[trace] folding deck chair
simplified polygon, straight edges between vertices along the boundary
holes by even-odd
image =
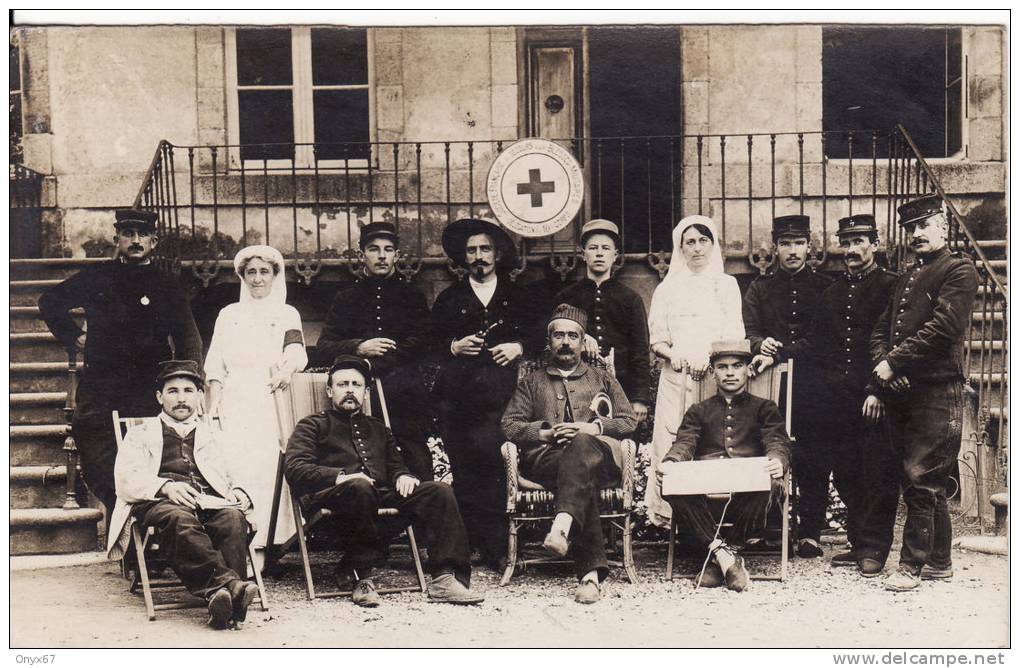
[[[768,398],[780,405],[780,398],[785,394],[785,416],[786,430],[793,442],[793,437],[791,433],[792,405],[793,360],[772,366],[750,379],[747,391],[751,394]],[[784,475],[782,486],[782,497],[780,501],[781,523],[780,570],[778,575],[760,574],[751,574],[751,580],[785,580],[788,570],[790,531],[791,474],[789,470]],[[710,374],[703,379],[693,390],[688,390],[681,403],[681,414],[685,413],[688,407],[716,394],[716,383]],[[674,561],[678,522],[674,512],[671,522],[667,554],[666,575],[667,580],[674,580]],[[696,486],[692,486],[689,493],[707,493],[710,502],[724,503],[729,494],[719,494],[717,489],[705,489],[699,492]],[[754,485],[742,485],[740,491],[771,491],[771,482],[766,480],[754,490]],[[761,549],[746,549],[741,553],[748,556],[775,555],[775,550]],[[696,574],[682,574],[675,577],[696,577]]]
[[[290,491],[284,476],[284,454],[287,443],[298,421],[307,416],[327,409],[331,404],[326,392],[327,373],[300,372],[293,374],[289,387],[274,392],[279,429],[280,452],[269,535],[270,545],[274,536],[276,518],[283,492],[291,495],[296,531],[294,536],[273,550],[277,560],[297,543],[302,561],[308,599],[350,596],[352,591],[316,592],[313,579],[306,537],[307,532],[333,514],[327,509],[321,509],[305,519],[298,497]],[[427,586],[413,527],[408,523],[405,529],[416,574],[416,584],[377,589],[380,594],[414,591],[427,592]],[[386,406],[381,382],[375,378],[374,390],[377,394],[386,427],[390,426],[389,415]],[[400,517],[399,511],[394,508],[379,508],[378,517]],[[367,396],[364,411],[370,415],[371,398]]]
[[[176,577],[150,577],[150,566],[157,570],[167,564],[160,553],[160,547],[153,527],[147,527],[143,536],[139,523],[133,517],[129,517],[131,541],[121,560],[121,568],[123,576],[130,581],[129,592],[135,594],[141,592],[149,621],[155,620],[155,611],[205,607],[207,602],[188,593]],[[119,451],[128,429],[153,418],[121,417],[115,409],[111,414],[115,429],[116,444]],[[248,565],[251,569],[259,593],[258,600],[263,611],[269,611],[269,602],[260,572],[256,569],[254,550],[249,542],[247,547]],[[154,599],[154,590],[164,591],[179,590],[184,592],[185,596],[184,600],[156,603]],[[136,562],[133,569],[128,559],[133,552]]]

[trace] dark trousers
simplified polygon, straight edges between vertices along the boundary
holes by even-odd
[[[246,558],[249,525],[243,513],[237,509],[193,510],[166,500],[160,500],[136,504],[132,514],[145,527],[153,527],[162,553],[187,590],[196,596],[204,598],[235,580],[243,578],[247,571]]]
[[[78,453],[83,479],[88,488],[111,513],[116,502],[116,490],[114,475],[117,447],[111,413],[117,409],[122,417],[146,417],[158,415],[159,410],[151,380],[142,384],[122,382],[118,380],[98,380],[87,378],[82,381],[76,393],[76,408],[72,421],[72,432]]]
[[[443,443],[449,459],[453,477],[453,491],[467,530],[471,547],[480,551],[484,559],[491,563],[505,556],[507,548],[508,522],[506,515],[506,474],[500,449],[505,439],[499,424],[501,410],[470,414],[460,411],[448,413],[443,420]]]
[[[825,439],[808,432],[804,432],[798,435],[792,449],[793,453],[792,477],[798,491],[798,538],[809,538],[818,541],[823,529],[827,528],[828,524],[826,515],[829,501],[829,486],[832,462],[829,446]]]
[[[400,368],[381,378],[392,431],[397,442],[401,449],[405,463],[414,475],[422,482],[434,480],[434,473],[432,456],[427,444],[432,418],[429,408],[429,402],[421,376],[417,369]],[[383,415],[377,396],[373,394],[372,414],[382,420]]]
[[[884,563],[891,547],[899,496],[898,476],[899,466],[890,444],[885,426],[870,427],[860,419],[846,421],[843,429],[836,435],[831,447],[834,483],[847,511],[847,534],[849,543],[858,558],[871,558]]]
[[[541,452],[522,472],[528,478],[555,492],[555,511],[569,514],[573,519],[571,530],[572,547],[578,579],[593,570],[598,570],[600,582],[608,573],[608,564],[605,552],[605,544],[599,510],[599,491],[619,481],[621,473],[614,461],[608,444],[594,436],[579,433],[570,444],[562,447],[551,447]]]
[[[895,396],[887,402],[888,421],[892,442],[901,458],[901,482],[907,513],[900,564],[918,572],[925,563],[936,568],[947,568],[951,566],[952,527],[946,500],[946,491],[950,474],[961,447],[963,406],[963,384],[959,380],[942,383],[916,384],[904,394]]]
[[[717,523],[711,512],[706,495],[665,496],[684,529],[690,532],[696,544],[706,549],[716,536]],[[747,492],[734,494],[725,512],[725,517],[733,523],[733,529],[730,540],[741,540],[763,529],[770,496],[770,492]]]
[[[437,482],[421,482],[408,497],[401,497],[394,489],[379,489],[364,479],[354,479],[326,489],[311,496],[308,502],[311,511],[326,507],[334,514],[337,531],[346,539],[345,563],[356,570],[363,578],[381,559],[377,512],[380,507],[395,508],[409,517],[412,525],[422,538],[428,552],[430,573],[451,572],[467,586],[470,580],[470,554],[466,531],[450,486]]]

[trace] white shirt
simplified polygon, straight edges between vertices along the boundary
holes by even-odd
[[[493,273],[490,279],[484,282],[476,281],[473,277],[469,277],[469,284],[476,296],[483,305],[487,307],[494,295],[497,285],[497,276]]]
[[[199,421],[197,411],[190,416],[187,420],[180,421],[167,414],[164,410],[159,415],[160,420],[176,432],[180,438],[184,438],[199,425]]]

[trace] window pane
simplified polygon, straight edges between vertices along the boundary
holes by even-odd
[[[244,90],[238,91],[239,101],[239,127],[242,159],[293,159],[294,126],[292,94],[290,90],[281,90],[257,91]],[[283,146],[263,146],[263,144],[279,144]]]
[[[237,71],[238,85],[290,85],[292,81],[291,36],[289,28],[274,28],[270,29],[236,29]]]
[[[10,43],[10,63],[9,90],[13,91],[21,89],[21,73],[19,53],[19,47]]]
[[[887,130],[899,123],[904,125],[925,157],[945,157],[947,124],[959,117],[959,108],[946,113],[946,28],[844,28],[823,29],[823,129],[832,131]],[[847,141],[833,137],[826,145],[827,156],[834,158],[846,158],[848,153]],[[959,42],[957,38],[950,60],[959,59]],[[878,148],[884,154],[887,147],[880,140]],[[856,143],[855,153],[864,149],[860,143]],[[865,153],[870,157],[870,140]]]
[[[318,159],[368,158],[368,145],[335,145],[347,142],[369,142],[368,90],[348,90],[342,91],[320,90],[313,93],[315,138]]]
[[[367,29],[341,29],[317,28],[311,30],[313,85],[359,85],[368,83],[367,52]]]

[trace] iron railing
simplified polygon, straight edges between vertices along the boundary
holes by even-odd
[[[961,486],[968,486],[983,528],[988,493],[1008,483],[1008,315],[1009,293],[1004,279],[1007,263],[1005,259],[990,260],[986,249],[999,248],[1008,253],[1004,241],[985,241],[977,239],[905,128],[898,125],[890,159],[894,165],[888,174],[892,180],[890,207],[923,195],[936,194],[942,198],[950,226],[949,235],[950,246],[969,255],[974,259],[979,275],[979,287],[966,344],[964,366],[968,375],[967,382],[973,392],[975,419],[965,437],[975,442],[974,449],[961,454]],[[893,249],[889,257],[897,268],[906,256],[908,245],[898,226],[893,225],[885,231]]]
[[[460,216],[491,216],[484,183],[491,162],[509,141],[389,142],[335,144],[246,145],[176,146],[165,141],[159,144],[135,204],[159,212],[163,259],[178,268],[184,262],[207,285],[239,246],[257,241],[279,247],[302,280],[310,281],[327,265],[357,266],[355,229],[361,224],[384,219],[396,223],[403,240],[400,271],[411,277],[427,264],[447,264],[438,241],[443,226]],[[811,262],[817,266],[838,250],[831,236],[837,217],[868,210],[890,226],[894,220],[892,154],[900,142],[898,132],[826,132],[561,139],[582,162],[588,184],[581,212],[570,228],[545,239],[521,241],[522,267],[546,261],[565,278],[576,266],[575,237],[584,218],[605,217],[621,224],[625,262],[647,262],[663,276],[668,265],[672,228],[681,217],[695,212],[713,217],[718,224],[731,268],[764,271],[774,263],[769,228],[772,217],[786,213],[808,213],[815,222]],[[835,142],[845,142],[848,159],[828,160],[825,148]],[[288,159],[251,156],[280,156],[283,145]]]

